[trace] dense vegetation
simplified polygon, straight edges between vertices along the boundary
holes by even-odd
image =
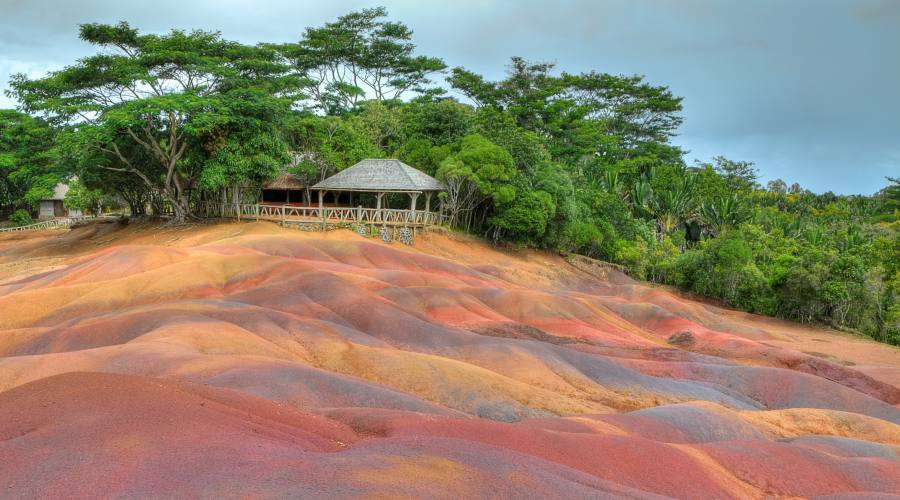
[[[102,50],[40,80],[14,75],[9,94],[19,100],[21,111],[0,111],[0,211],[31,208],[59,180],[77,176],[70,202],[88,210],[105,197],[114,197],[136,214],[170,212],[178,222],[192,217],[195,202],[227,186],[261,184],[286,165],[317,180],[367,157],[396,157],[442,179],[449,187],[441,202],[453,225],[499,242],[574,252],[624,265],[636,277],[680,287],[749,311],[858,330],[886,342],[900,344],[900,181],[893,179],[875,196],[818,195],[779,180],[760,187],[754,165],[719,157],[710,163],[686,164],[684,151],[671,142],[681,121],[681,100],[664,87],[651,85],[638,76],[556,72],[554,66],[513,57],[504,80],[493,82],[460,66],[449,70],[442,60],[415,54],[411,31],[401,23],[387,21],[383,8],[351,13],[323,26],[306,30],[297,43],[249,46],[222,39],[218,33],[173,31],[163,35],[142,35],[126,24],[81,26],[80,37]]]

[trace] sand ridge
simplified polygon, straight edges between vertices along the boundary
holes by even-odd
[[[348,230],[311,234],[261,222],[166,227],[144,222],[0,236],[0,436],[0,488],[23,495],[69,492],[74,496],[189,495],[457,496],[697,496],[720,497],[807,496],[853,493],[900,493],[900,360],[897,349],[847,335],[726,310],[613,274],[602,280],[547,252],[493,248],[465,234],[419,234],[413,247],[368,240]]]

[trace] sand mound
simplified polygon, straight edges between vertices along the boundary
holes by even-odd
[[[118,225],[0,237],[0,405],[1,484],[21,495],[217,496],[256,493],[265,496],[357,495],[468,496],[698,496],[822,495],[900,491],[900,375],[900,351],[868,341],[720,309],[640,284],[609,270],[604,277],[540,252],[503,253],[468,238],[422,234],[413,248],[362,239],[350,231],[306,234],[262,222],[175,228]]]

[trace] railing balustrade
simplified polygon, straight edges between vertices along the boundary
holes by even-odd
[[[413,226],[442,225],[448,220],[446,216],[436,212],[427,212],[423,210],[389,209],[384,208],[380,209],[356,207],[328,207],[252,204],[228,204],[209,202],[204,205],[204,216],[244,219],[271,220],[286,222],[359,223]]]
[[[75,223],[80,222],[87,218],[83,216],[72,216],[74,217],[69,217],[50,219],[28,225],[4,228],[0,228],[0,232],[12,232],[23,231],[40,230],[59,227],[68,227]]]

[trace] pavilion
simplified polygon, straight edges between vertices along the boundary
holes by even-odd
[[[376,210],[381,210],[383,195],[390,193],[407,193],[410,198],[410,211],[416,211],[417,198],[424,193],[425,201],[424,212],[430,212],[432,194],[447,189],[440,181],[396,159],[365,159],[312,186],[312,190],[318,190],[319,207],[323,208],[325,196],[330,192],[337,202],[341,193],[349,193],[352,201],[353,193],[374,193],[376,200]]]
[[[321,223],[324,230],[330,224],[349,224],[407,228],[412,229],[442,224],[445,218],[442,213],[432,212],[431,199],[435,192],[445,191],[445,186],[438,180],[396,159],[366,159],[312,186],[307,181],[307,176],[300,176],[284,171],[274,180],[262,186],[261,192],[254,203],[241,203],[238,196],[229,204],[227,195],[223,190],[222,203],[208,201],[203,205],[207,216],[240,218],[246,217],[258,220],[275,220],[285,224],[296,224]],[[383,206],[384,194],[405,193],[410,197],[409,209],[393,209]],[[374,195],[376,207],[354,206],[354,197],[361,193],[370,193]],[[318,205],[313,207],[310,198],[310,190],[318,191]],[[419,197],[424,197],[424,209],[416,208]],[[331,203],[325,204],[325,198],[331,194]]]

